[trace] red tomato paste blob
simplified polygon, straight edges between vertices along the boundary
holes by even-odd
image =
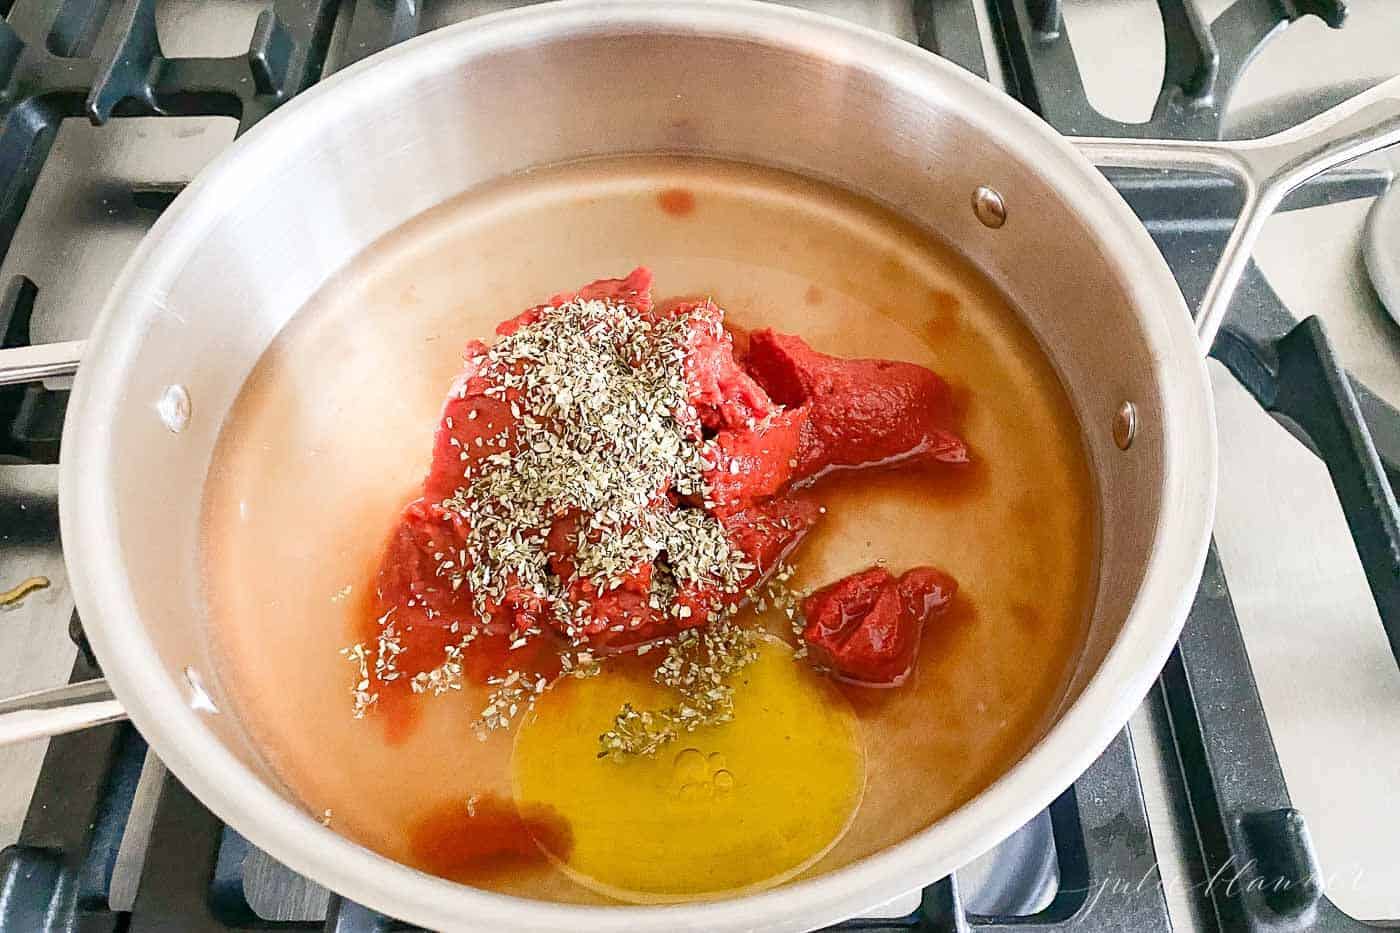
[[[696,203],[695,194],[688,189],[682,188],[667,188],[658,193],[657,202],[662,211],[672,216],[681,217],[688,216],[694,212]]]
[[[518,810],[514,803],[492,794],[477,794],[465,801],[445,803],[422,817],[410,830],[409,843],[416,864],[436,875],[468,884],[506,872],[543,865],[547,862],[546,851],[564,859],[572,849],[572,832],[566,820],[550,807],[538,804]]]
[[[956,591],[956,582],[944,572],[930,567],[915,567],[897,579],[884,568],[876,567],[851,575],[814,592],[802,602],[803,613],[807,624],[802,636],[815,660],[848,682],[865,686],[892,687],[903,683],[912,671],[925,621],[948,606]]]
[[[560,673],[559,652],[571,642],[608,653],[634,648],[733,611],[798,546],[822,512],[815,500],[792,490],[828,472],[899,463],[967,463],[969,450],[951,428],[955,417],[948,387],[935,373],[914,364],[876,359],[842,359],[813,351],[801,338],[765,330],[746,335],[747,352],[741,365],[721,309],[708,299],[653,302],[651,271],[640,267],[621,279],[602,279],[528,309],[497,326],[503,340],[582,302],[598,301],[652,329],[668,327],[685,351],[679,359],[685,399],[671,415],[676,430],[700,449],[704,496],[661,488],[642,506],[651,517],[702,507],[753,568],[731,588],[679,579],[658,591],[658,580],[672,579],[665,565],[644,561],[597,580],[582,575],[576,557],[585,535],[622,534],[626,528],[595,529],[577,509],[560,511],[546,527],[520,531],[542,541],[551,582],[543,588],[496,574],[485,608],[464,583],[471,535],[469,512],[453,502],[466,491],[475,470],[515,455],[523,446],[521,395],[499,379],[525,373],[520,356],[503,371],[484,342],[471,341],[444,404],[421,497],[405,507],[385,549],[374,590],[373,616],[361,634],[370,659],[370,686],[391,743],[406,739],[415,723],[413,683],[456,655],[459,676],[478,684],[512,671],[548,679]],[[923,621],[949,601],[956,586],[945,573],[919,568],[896,581],[883,571],[866,571],[809,596],[806,639],[818,659],[853,684],[890,685],[907,678]],[[693,194],[678,190],[661,193],[666,202],[693,210]],[[614,314],[608,327],[637,328]]]
[[[811,411],[802,430],[794,478],[818,477],[829,470],[868,467],[913,460],[963,463],[969,459],[967,446],[951,429],[952,412],[948,385],[932,371],[911,363],[877,359],[843,359],[816,352],[799,337],[764,330],[751,333],[745,367],[774,401],[791,409],[806,407]]]

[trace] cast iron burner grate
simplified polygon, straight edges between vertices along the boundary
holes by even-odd
[[[99,125],[116,116],[235,116],[241,131],[321,76],[335,30],[349,60],[413,36],[423,27],[420,0],[274,0],[260,13],[247,54],[220,58],[165,58],[156,31],[156,0],[0,0],[0,258],[8,249],[62,119],[81,115]],[[125,723],[52,740],[18,844],[0,853],[0,933],[262,929],[364,933],[405,927],[332,894],[323,921],[267,921],[250,906],[244,868],[258,853],[168,776],[163,781],[134,903],[129,910],[112,907],[113,882],[146,757],[146,743]],[[1213,922],[1228,930],[1368,929],[1336,908],[1325,895],[1304,820],[1290,801],[1219,560],[1213,547],[1186,628],[1149,701],[1166,718],[1190,812],[1196,859]],[[1400,481],[1400,414],[1342,371],[1317,319],[1297,321],[1251,265],[1213,354],[1327,463],[1393,648],[1400,654],[1400,525],[1389,483]],[[1237,78],[1263,42],[1294,19],[1312,13],[1339,27],[1346,13],[1343,0],[1238,0],[1209,25],[1189,0],[1158,0],[1167,39],[1164,84],[1149,122],[1133,126],[1109,120],[1089,104],[1057,0],[990,0],[994,42],[1010,91],[1062,132],[1206,139],[1220,136],[1222,111]],[[1059,885],[1051,902],[1032,916],[969,915],[955,874],[925,888],[919,909],[904,919],[849,921],[848,930],[1171,930],[1130,734],[1125,729],[1096,763],[1049,808]],[[1217,179],[1115,171],[1111,179],[1150,228],[1191,303],[1197,302],[1238,207],[1237,194]],[[0,456],[29,463],[55,463],[66,394],[35,385],[0,392]],[[912,0],[917,42],[984,77],[988,72],[972,0]],[[1390,181],[1385,172],[1335,172],[1298,192],[1284,209],[1378,195]],[[6,285],[0,303],[3,346],[26,346],[37,287],[22,275]],[[31,526],[53,521],[52,509],[14,507],[0,495],[0,519],[18,540],[54,532]],[[73,680],[100,676],[75,616],[69,630],[80,647]],[[132,191],[138,204],[159,211],[177,191]]]

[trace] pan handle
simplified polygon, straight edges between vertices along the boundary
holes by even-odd
[[[103,679],[95,679],[29,693],[0,701],[0,747],[22,741],[55,736],[125,719],[127,715]],[[0,350],[0,385],[10,385],[75,374],[82,357],[83,341],[69,341]]]
[[[1232,178],[1244,192],[1244,205],[1206,289],[1195,320],[1202,354],[1209,352],[1265,222],[1289,193],[1315,176],[1363,156],[1400,142],[1400,78],[1392,78],[1290,129],[1263,138],[1241,141],[1170,141],[1080,137],[1071,140],[1097,166],[1151,168],[1212,173]]]
[[[1400,655],[1400,508],[1349,378],[1325,336],[1321,321],[1314,316],[1303,320],[1284,335],[1264,343],[1242,333],[1227,331],[1215,354],[1268,412],[1280,417],[1307,436],[1328,469],[1394,654]],[[1210,353],[1263,225],[1286,196],[1309,178],[1400,141],[1400,78],[1393,78],[1289,130],[1260,139],[1236,142],[1164,142],[1141,140],[1084,139],[1075,141],[1086,156],[1101,166],[1141,167],[1212,172],[1232,178],[1244,191],[1244,205],[1206,289],[1195,322],[1201,353]]]
[[[37,691],[0,701],[0,747],[22,741],[59,735],[126,719],[125,712],[110,690],[105,680],[100,678]]]
[[[0,350],[0,386],[25,383],[53,377],[73,375],[77,370],[84,346],[83,341],[66,341]]]

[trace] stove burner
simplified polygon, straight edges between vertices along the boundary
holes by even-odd
[[[1007,68],[1007,89],[1062,132],[1072,135],[1199,139],[1219,139],[1223,114],[1238,79],[1261,46],[1288,24],[1310,14],[1322,18],[1330,27],[1340,28],[1347,14],[1345,0],[1235,0],[1213,23],[1205,23],[1194,0],[1157,0],[1164,30],[1166,53],[1163,81],[1150,118],[1144,123],[1126,123],[1103,116],[1090,103],[1083,84],[1070,31],[1065,27],[1061,0],[990,0],[989,5]]]

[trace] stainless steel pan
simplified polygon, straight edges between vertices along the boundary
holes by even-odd
[[[882,903],[953,870],[996,843],[1049,803],[1093,761],[1136,708],[1163,664],[1193,598],[1212,526],[1216,453],[1211,395],[1202,360],[1264,219],[1287,192],[1311,175],[1400,138],[1400,100],[1385,85],[1296,130],[1255,143],[1167,143],[1063,139],[1009,97],[916,47],[864,29],[770,4],[727,2],[556,4],[482,19],[417,38],[334,76],[273,114],[212,164],[166,211],[127,266],[88,342],[4,352],[0,364],[6,383],[78,371],[63,442],[60,500],[64,545],[78,608],[110,684],[60,689],[0,703],[0,742],[57,733],[122,716],[124,709],[173,772],[218,815],[286,865],[380,911],[430,927],[490,930],[796,930],[830,923]],[[202,487],[222,420],[255,362],[305,299],[381,234],[464,190],[507,173],[581,157],[640,151],[686,152],[763,163],[834,181],[889,205],[956,244],[1011,296],[1057,366],[1081,420],[1100,492],[1101,579],[1085,655],[1052,728],[1018,764],[968,804],[910,840],[838,872],[754,896],[705,904],[603,908],[545,904],[485,893],[406,869],[333,834],[289,797],[240,728],[211,662],[198,559]],[[1235,176],[1250,200],[1193,328],[1179,291],[1151,239],[1091,163],[1203,169]]]

